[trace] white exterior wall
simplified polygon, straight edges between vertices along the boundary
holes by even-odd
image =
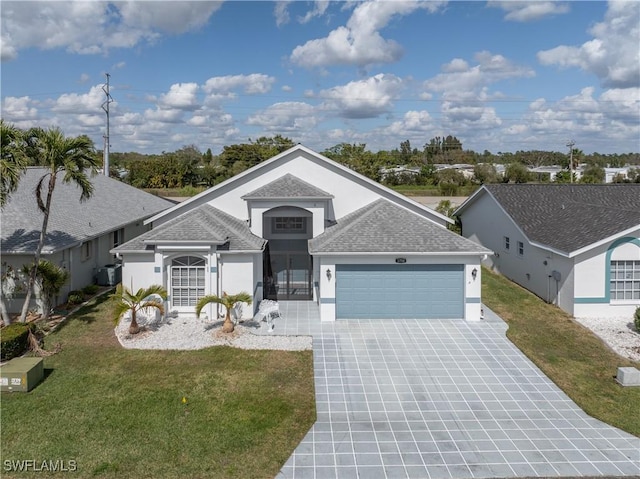
[[[254,277],[254,255],[248,254],[225,254],[220,256],[218,266],[220,273],[221,289],[221,293],[236,294],[242,292],[246,292],[252,295],[256,286],[258,279]],[[253,317],[253,306],[243,305],[242,319],[249,319]]]
[[[609,273],[611,260],[640,260],[640,227],[636,230],[585,251],[572,258],[530,244],[508,216],[488,194],[482,194],[462,212],[462,230],[464,236],[493,250],[497,254],[484,261],[487,266],[526,288],[546,301],[555,304],[568,313],[576,317],[631,317],[636,308],[640,305],[640,300],[610,300],[610,292]],[[520,258],[517,253],[517,241],[523,241],[525,245],[524,255]],[[511,245],[509,253],[504,249],[504,236],[509,236]],[[556,282],[553,276],[554,270],[560,274],[560,281]]]
[[[462,235],[494,251],[494,255],[487,258],[483,264],[524,287],[546,301],[557,305],[568,313],[573,315],[573,260],[531,244],[511,219],[488,194],[483,193],[467,206],[462,215]],[[525,245],[523,255],[518,255],[518,241]],[[505,237],[509,237],[510,249],[505,249]],[[553,276],[554,270],[560,274],[560,280],[556,281]]]
[[[395,264],[395,258],[399,255],[363,255],[359,256],[339,255],[332,255],[314,256],[314,264],[318,266],[314,268],[314,274],[319,274],[320,308],[321,321],[336,321],[336,264]],[[476,321],[481,319],[481,277],[480,258],[476,256],[435,256],[421,255],[412,256],[402,255],[407,260],[406,264],[464,264],[465,298],[465,319],[469,321]],[[473,280],[472,273],[473,269],[477,269],[477,277]],[[331,278],[327,278],[327,270],[331,271]]]
[[[627,317],[631,319],[636,309],[640,304],[640,300],[612,300],[610,296],[610,261],[640,261],[640,228],[624,236],[607,242],[581,254],[576,257],[575,277],[576,277],[575,307],[574,316],[587,318],[592,317],[606,318],[613,317]]]
[[[374,191],[370,182],[353,176],[330,164],[302,151],[292,152],[292,156],[285,156],[270,164],[256,170],[243,173],[241,177],[231,181],[221,187],[217,187],[184,203],[185,206],[194,207],[206,203],[242,220],[250,220],[250,214],[247,202],[243,196],[280,178],[288,173],[297,177],[334,196],[328,205],[325,219],[338,219],[382,197],[388,198],[417,213],[427,217],[439,224],[446,225],[446,221],[430,213],[428,209],[407,198],[382,189]],[[153,222],[155,227],[177,216],[187,210],[178,208]],[[314,214],[314,235],[318,235],[315,221],[319,221]],[[315,207],[322,208],[320,200]],[[288,202],[278,202],[278,207]],[[262,230],[258,233],[253,232],[261,236]],[[254,227],[252,220],[252,232]]]
[[[122,271],[122,284],[129,289],[136,291],[141,288],[146,288],[156,284],[163,284],[162,278],[158,279],[158,275],[154,271],[154,265],[153,254],[145,253],[127,254],[123,256]]]
[[[292,200],[290,201],[250,201],[250,229],[253,234],[259,237],[263,237],[265,222],[265,218],[264,214],[275,208],[286,207],[300,208],[312,214],[311,224],[313,237],[317,236],[323,232],[325,228],[325,219],[328,218],[329,205],[324,201],[300,201]],[[270,235],[274,239],[296,239],[296,235],[290,234],[283,235]],[[301,238],[308,238],[305,234]],[[296,215],[294,210],[292,216]]]

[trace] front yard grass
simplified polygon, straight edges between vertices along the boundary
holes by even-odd
[[[630,366],[639,367],[640,363],[625,359],[618,355],[589,330],[574,320],[562,310],[546,303],[536,296],[503,277],[483,268],[482,281],[484,303],[506,321],[509,327],[507,334],[510,340],[532,360],[538,367],[584,410],[593,417],[640,437],[640,387],[622,387],[614,381],[619,366]]]
[[[106,302],[102,300],[87,306],[72,316],[62,328],[47,338],[47,349],[61,342],[62,352],[44,359],[46,380],[29,393],[3,393],[1,408],[2,477],[12,477],[4,467],[7,460],[76,461],[77,471],[69,474],[78,477],[161,478],[273,478],[315,421],[312,352],[254,351],[217,347],[196,351],[123,350],[115,337]],[[33,473],[18,476],[47,477],[46,473]]]

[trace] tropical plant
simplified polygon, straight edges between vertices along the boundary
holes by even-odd
[[[46,320],[49,316],[52,307],[54,306],[53,301],[56,296],[58,296],[62,288],[69,278],[70,274],[67,270],[46,260],[40,260],[37,271],[36,284],[40,291],[40,296],[42,303],[42,318]],[[23,268],[23,273],[26,277],[30,277],[33,265],[25,265]]]
[[[153,285],[146,288],[141,288],[135,293],[125,287],[120,283],[116,288],[116,292],[109,296],[113,304],[113,316],[116,327],[126,312],[131,312],[131,321],[129,329],[129,333],[133,335],[139,332],[140,328],[137,322],[137,313],[148,308],[156,309],[161,314],[165,314],[164,301],[166,301],[168,296],[165,288],[159,285]],[[161,300],[153,296],[160,296]]]
[[[250,305],[252,302],[252,297],[246,292],[241,292],[234,295],[228,295],[225,291],[221,297],[216,295],[210,295],[202,297],[197,303],[196,308],[196,316],[199,317],[203,308],[208,304],[213,303],[219,304],[225,307],[225,319],[221,330],[226,333],[234,332],[234,324],[231,318],[231,310],[236,304],[242,302]]]
[[[13,299],[15,293],[21,290],[24,280],[21,273],[5,262],[2,262],[2,273],[0,277],[0,316],[5,326],[11,324],[11,317],[8,312],[7,306],[5,301],[9,301]]]
[[[36,165],[45,167],[47,171],[38,181],[35,192],[38,208],[43,214],[43,221],[34,261],[26,291],[26,296],[20,318],[20,322],[25,322],[34,284],[36,280],[38,267],[42,250],[44,246],[51,209],[53,193],[60,175],[63,183],[73,183],[80,187],[81,191],[80,202],[90,198],[93,192],[93,186],[88,175],[95,173],[97,165],[96,160],[93,156],[93,143],[87,136],[80,136],[75,138],[65,137],[60,128],[51,128],[47,130],[40,128],[36,128],[29,131],[27,137],[28,151]]]
[[[15,191],[18,185],[21,176],[27,165],[27,157],[25,153],[25,140],[23,131],[10,124],[0,120],[0,135],[1,139],[0,154],[0,207],[4,207],[11,193]]]

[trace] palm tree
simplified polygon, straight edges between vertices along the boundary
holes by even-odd
[[[199,317],[202,310],[207,304],[214,303],[220,304],[224,306],[226,311],[225,319],[223,324],[222,331],[226,333],[234,332],[234,324],[231,319],[231,310],[236,303],[243,302],[250,305],[252,302],[252,298],[248,293],[243,292],[233,295],[229,295],[225,292],[222,297],[215,295],[204,296],[197,302],[196,309],[196,316]]]
[[[27,165],[27,157],[25,153],[25,140],[23,131],[10,124],[0,120],[0,137],[1,141],[0,152],[0,207],[4,207],[11,193],[15,191],[18,185],[21,176]]]
[[[53,194],[59,175],[64,183],[73,183],[80,187],[81,191],[80,202],[90,198],[93,192],[93,187],[88,174],[95,174],[97,165],[96,161],[92,155],[93,149],[93,143],[87,136],[80,136],[75,138],[65,137],[60,128],[51,128],[47,130],[40,128],[29,130],[27,140],[29,154],[33,156],[35,164],[46,168],[47,172],[40,179],[37,184],[35,193],[38,207],[43,214],[43,221],[38,244],[35,254],[34,265],[31,272],[20,319],[21,322],[25,322],[40,259],[46,236]]]
[[[141,310],[148,308],[152,308],[157,310],[164,315],[164,303],[167,299],[167,292],[164,287],[157,285],[153,285],[147,288],[140,288],[135,294],[120,283],[116,288],[116,292],[109,297],[113,303],[113,315],[116,326],[126,312],[131,312],[131,323],[129,329],[129,333],[133,335],[139,332],[140,328],[137,322],[137,313]],[[162,300],[151,297],[158,294]]]

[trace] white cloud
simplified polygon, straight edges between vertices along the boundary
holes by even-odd
[[[166,123],[177,124],[182,122],[183,110],[177,109],[171,109],[158,108],[154,109],[149,109],[145,110],[144,115],[145,119],[152,122],[156,122],[161,124]]]
[[[288,10],[288,6],[290,1],[283,0],[275,3],[274,11],[274,15],[276,19],[276,25],[279,27],[286,24],[290,21],[290,16]]]
[[[339,86],[319,92],[319,96],[325,100],[322,105],[323,110],[335,110],[339,116],[347,118],[372,118],[388,112],[393,108],[393,103],[403,88],[403,81],[394,75],[386,74],[378,74],[365,80],[351,82],[343,86]]]
[[[436,11],[444,2],[428,1],[413,1],[368,1],[357,5],[348,21],[346,26],[341,26],[334,30],[325,38],[311,40],[304,44],[295,48],[290,56],[290,60],[295,64],[305,67],[317,67],[338,64],[343,64],[363,66],[374,64],[396,62],[402,55],[402,48],[397,42],[383,38],[380,34],[380,30],[384,28],[393,17],[407,15],[421,8]]]
[[[199,29],[207,23],[211,15],[222,6],[222,1],[181,1],[151,2],[129,1],[118,4],[123,23],[131,28],[139,28],[153,31],[158,30],[174,34],[178,34]]]
[[[617,138],[627,142],[632,138],[640,138],[640,125],[637,105],[640,101],[640,88],[606,90],[599,97],[595,97],[595,87],[586,87],[577,94],[565,97],[556,102],[550,102],[543,99],[538,99],[530,103],[528,112],[523,117],[522,122],[512,125],[508,131],[521,136],[529,134],[539,142],[543,137],[546,145],[564,145],[569,138],[575,139],[578,148],[588,151],[598,151],[598,146],[608,143]]]
[[[199,108],[199,102],[197,97],[197,93],[199,88],[196,83],[179,83],[171,86],[168,93],[161,95],[159,102],[164,108],[184,110],[194,110]]]
[[[301,102],[282,102],[271,105],[267,108],[252,115],[247,119],[247,124],[262,127],[269,131],[280,132],[292,132],[305,131],[315,127],[318,121],[315,116],[315,108],[311,105]]]
[[[249,75],[233,75],[214,77],[207,80],[203,86],[203,90],[208,94],[213,95],[221,94],[225,95],[234,90],[241,89],[247,94],[263,94],[270,91],[276,78],[263,74],[251,74]]]
[[[329,0],[316,0],[314,3],[314,8],[306,13],[303,17],[299,18],[299,22],[302,24],[308,23],[310,21],[314,18],[324,15],[329,5]]]
[[[422,111],[410,111],[406,112],[401,120],[392,122],[386,129],[386,134],[395,136],[396,137],[404,137],[416,133],[422,134],[431,131],[434,127],[434,122],[429,112],[424,110]]]
[[[78,94],[74,93],[61,95],[55,102],[52,108],[53,112],[60,113],[78,114],[81,113],[93,113],[95,114],[102,113],[101,105],[105,100],[105,95],[101,85],[94,85],[86,94]]]
[[[140,2],[136,1],[116,2],[92,1],[27,1],[2,1],[1,26],[2,60],[10,60],[16,57],[20,50],[28,48],[51,49],[66,48],[69,52],[83,54],[103,54],[111,48],[132,47],[143,41],[153,42],[164,33],[177,34],[196,29],[207,23],[209,18],[220,6],[221,2],[189,2],[185,1],[173,2]]]
[[[489,1],[486,6],[500,8],[508,13],[504,16],[506,20],[521,22],[527,22],[537,20],[550,15],[564,14],[569,12],[569,6],[567,3],[551,1],[519,1],[507,0],[505,1]]]
[[[580,47],[561,45],[552,49],[538,52],[537,57],[542,65],[557,65],[561,67],[577,67],[595,74],[600,80],[603,86],[613,88],[626,88],[640,86],[640,3],[632,1],[610,2],[604,21],[596,24],[589,30],[594,38],[584,43]]]
[[[483,88],[487,85],[508,79],[533,77],[536,73],[528,67],[516,65],[501,55],[495,55],[483,50],[475,55],[477,65],[471,66],[464,60],[457,58],[442,67],[443,72],[435,77],[424,82],[425,89],[442,93],[448,98],[475,96]]]
[[[38,109],[33,104],[33,100],[27,96],[21,97],[5,97],[2,102],[2,116],[6,121],[17,124],[20,122],[31,120],[36,120],[38,117]]]

